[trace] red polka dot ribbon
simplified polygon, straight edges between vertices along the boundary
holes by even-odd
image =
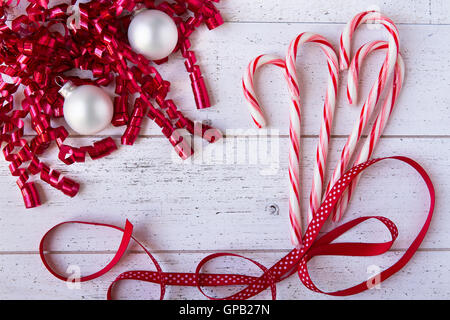
[[[254,260],[236,254],[226,253],[218,253],[207,256],[198,265],[194,273],[168,273],[164,272],[152,254],[132,235],[133,225],[127,220],[125,228],[105,224],[76,221],[64,222],[53,227],[45,234],[41,241],[39,250],[41,258],[46,268],[57,278],[66,282],[69,278],[58,273],[49,265],[45,253],[45,242],[49,233],[62,225],[72,223],[108,227],[123,232],[122,240],[118,250],[107,266],[95,273],[81,278],[81,282],[92,280],[101,276],[110,271],[120,260],[132,239],[143,249],[154,265],[157,271],[145,271],[141,270],[124,272],[117,277],[111,284],[107,292],[107,298],[112,300],[112,291],[116,284],[123,280],[135,280],[160,284],[161,290],[160,299],[164,298],[166,286],[186,286],[197,287],[204,296],[213,300],[239,300],[251,298],[269,288],[272,293],[272,298],[276,299],[276,283],[286,279],[297,272],[302,283],[309,289],[315,292],[335,296],[345,296],[357,294],[370,288],[368,283],[372,283],[376,279],[381,282],[389,278],[403,268],[413,256],[422,242],[429,228],[435,207],[435,191],[432,181],[424,169],[416,162],[410,158],[397,156],[372,160],[354,167],[344,174],[331,190],[312,221],[309,225],[303,239],[303,247],[294,249],[271,267],[267,268]],[[398,229],[392,221],[384,217],[378,216],[358,218],[342,225],[318,238],[319,232],[342,196],[344,191],[361,172],[375,164],[389,159],[402,161],[416,170],[420,175],[426,184],[430,195],[430,206],[426,221],[415,239],[399,260],[390,267],[367,281],[343,290],[332,292],[325,292],[316,287],[309,276],[307,264],[311,259],[317,256],[370,256],[381,255],[390,249],[398,236]],[[376,220],[380,222],[387,228],[391,235],[391,240],[383,243],[335,243],[334,241],[351,229],[368,220]],[[227,256],[241,258],[253,263],[262,271],[262,275],[258,277],[239,274],[209,274],[200,272],[204,265],[214,259]],[[223,298],[216,298],[207,295],[202,288],[207,287],[232,286],[233,285],[244,285],[244,289],[230,296]]]

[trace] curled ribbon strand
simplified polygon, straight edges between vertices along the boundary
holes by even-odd
[[[311,222],[303,238],[303,247],[294,249],[271,267],[267,268],[254,260],[234,254],[226,253],[217,253],[206,257],[199,264],[194,273],[165,273],[150,252],[137,240],[132,236],[133,226],[128,220],[124,229],[112,225],[75,221],[70,221],[59,224],[50,229],[42,238],[39,248],[40,256],[44,265],[52,275],[61,280],[68,281],[67,277],[58,273],[52,268],[47,260],[45,247],[47,236],[54,230],[62,225],[73,223],[113,228],[123,233],[122,240],[118,250],[108,265],[92,275],[82,277],[80,281],[89,281],[99,277],[110,271],[112,267],[118,263],[124,254],[132,238],[141,247],[151,260],[157,271],[146,271],[140,270],[124,272],[117,277],[108,288],[107,299],[113,299],[113,289],[117,283],[123,280],[131,280],[142,281],[160,284],[161,288],[160,299],[164,298],[166,286],[188,286],[197,287],[204,296],[210,299],[219,299],[206,295],[202,288],[206,286],[214,287],[238,285],[246,285],[244,289],[230,296],[220,299],[237,300],[247,299],[255,296],[268,288],[272,290],[272,298],[276,299],[276,283],[283,281],[297,272],[302,283],[309,289],[315,292],[335,296],[344,296],[353,295],[369,289],[368,282],[364,282],[349,288],[333,292],[325,292],[316,287],[309,276],[307,264],[312,258],[322,255],[345,256],[371,256],[380,255],[386,252],[391,248],[398,236],[398,229],[392,221],[384,217],[379,216],[358,218],[342,225],[318,238],[318,234],[338,203],[345,191],[358,177],[363,171],[379,162],[387,160],[397,160],[407,164],[420,174],[428,189],[430,200],[429,211],[423,226],[412,243],[399,260],[390,267],[372,278],[384,281],[402,269],[411,259],[420,246],[430,226],[435,206],[435,191],[432,181],[424,169],[415,161],[406,157],[397,156],[372,160],[353,167],[341,177],[330,191]],[[370,219],[379,221],[387,228],[391,235],[391,240],[383,243],[338,243],[334,241],[353,228]],[[223,256],[231,256],[245,259],[253,263],[261,269],[263,274],[258,277],[239,274],[209,274],[201,272],[203,266],[210,261]]]

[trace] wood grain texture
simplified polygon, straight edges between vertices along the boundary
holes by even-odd
[[[349,18],[359,12],[366,10],[380,10],[388,14],[399,24],[448,24],[450,19],[448,14],[450,10],[450,5],[447,0],[415,0],[411,1],[361,0],[319,0],[311,1],[285,0],[225,0],[216,5],[221,11],[226,22],[262,22],[273,23],[286,22],[309,23],[338,23],[342,24],[347,22]],[[12,17],[22,14],[27,5],[27,1],[20,1],[19,5],[13,10],[11,10]],[[65,0],[50,0],[50,5],[68,2]],[[80,0],[80,2],[88,2],[91,0]]]
[[[81,283],[80,289],[69,289],[66,283],[54,278],[43,268],[37,255],[24,254],[22,255],[0,255],[0,279],[2,283],[0,299],[105,299],[107,289],[112,280],[121,272],[133,270],[155,270],[148,258],[141,254],[129,254],[108,274],[91,282]],[[448,289],[450,282],[449,277],[442,277],[442,273],[448,273],[450,269],[444,262],[450,259],[449,252],[419,252],[412,262],[392,278],[382,283],[380,289],[372,289],[361,294],[343,299],[450,299]],[[359,283],[374,275],[369,271],[377,267],[382,269],[388,267],[400,258],[400,253],[394,252],[379,257],[363,258],[317,257],[309,263],[311,277],[322,290],[336,291]],[[112,256],[107,254],[84,254],[52,255],[51,260],[62,273],[70,267],[73,271],[77,266],[83,275],[97,271],[99,265],[106,264]],[[157,253],[156,257],[166,272],[194,271],[197,264],[201,259],[212,252],[202,253]],[[124,280],[115,290],[115,297],[121,299],[159,299],[159,285]],[[313,300],[337,298],[313,293],[301,285],[297,276],[293,276],[277,285],[277,294],[279,299]],[[236,259],[222,259],[209,263],[203,271],[211,273],[215,272],[240,273],[251,275],[259,275],[260,271],[250,264]],[[168,287],[166,299],[203,299],[202,295],[194,288]],[[287,252],[272,252],[268,253],[244,253],[268,267]],[[206,287],[206,292],[214,296],[223,297],[238,291],[237,287],[211,289]],[[266,290],[256,298],[262,299],[271,299],[270,292]]]
[[[25,210],[18,190],[5,162],[0,167],[0,299],[104,299],[108,284],[119,272],[137,268],[153,269],[147,258],[132,247],[130,253],[112,273],[92,282],[82,284],[81,290],[70,290],[44,270],[37,253],[38,243],[44,232],[59,222],[76,219],[123,225],[127,217],[136,225],[135,234],[157,256],[165,271],[192,271],[200,259],[210,253],[224,250],[242,253],[270,266],[289,249],[287,205],[288,92],[279,70],[263,69],[257,78],[257,88],[270,123],[267,145],[254,128],[243,99],[240,78],[249,60],[262,53],[284,55],[290,40],[300,32],[309,31],[325,35],[337,46],[343,25],[357,12],[377,6],[399,24],[402,52],[407,64],[406,84],[385,134],[376,151],[376,156],[403,155],[413,157],[429,171],[437,190],[437,206],[433,223],[420,251],[407,267],[377,289],[358,295],[350,299],[449,299],[450,239],[447,230],[450,225],[450,209],[444,198],[450,193],[449,173],[450,139],[449,130],[450,74],[450,2],[446,0],[387,1],[377,0],[320,0],[310,1],[288,0],[225,0],[219,4],[226,21],[225,25],[211,32],[203,28],[192,39],[215,106],[208,110],[197,111],[179,54],[167,64],[158,67],[163,77],[172,82],[171,98],[193,119],[207,121],[225,131],[228,137],[219,144],[207,146],[196,140],[196,148],[205,147],[192,161],[180,163],[155,125],[146,120],[141,137],[133,147],[123,147],[108,158],[67,167],[56,160],[55,148],[43,158],[50,164],[83,184],[77,198],[70,199],[42,184],[40,188],[45,205],[33,210]],[[424,220],[428,204],[425,187],[418,176],[401,164],[389,162],[369,170],[362,180],[345,219],[349,220],[363,215],[384,215],[394,220],[401,231],[394,250],[382,257],[367,258],[316,258],[310,265],[312,275],[322,289],[340,289],[368,278],[367,267],[374,265],[384,268],[393,263],[411,242]],[[307,203],[326,80],[325,61],[316,58],[320,50],[309,46],[300,52],[299,69],[304,105],[304,144],[302,164],[303,205]],[[83,274],[94,271],[107,262],[120,240],[120,233],[105,229],[71,226],[54,233],[52,246],[55,262],[63,270],[69,265],[80,265]],[[343,73],[329,162],[335,165],[346,136],[359,115],[360,106],[348,106],[344,98],[346,77]],[[331,299],[309,292],[293,277],[279,285],[279,299]],[[379,225],[366,223],[341,239],[347,241],[379,241],[389,236]],[[117,298],[157,298],[157,286],[128,282],[118,288]],[[379,53],[369,58],[362,72],[361,97],[366,95],[381,66],[383,55]],[[209,270],[258,274],[252,267],[238,260],[231,271],[223,260],[208,264]],[[108,128],[99,136],[70,138],[74,145],[90,144],[105,135],[113,135],[117,142],[124,128]],[[356,47],[372,39],[386,38],[384,31],[362,27],[356,38]],[[168,288],[169,299],[203,298],[195,289]],[[219,296],[229,294],[230,289],[218,289]],[[257,297],[267,299],[271,296],[267,292]],[[24,1],[15,13],[22,13]]]
[[[226,21],[249,22],[270,22],[274,23],[281,22],[318,23],[346,23],[350,16],[354,15],[359,12],[367,10],[381,10],[382,12],[391,13],[391,17],[398,23],[417,24],[432,24],[445,23],[445,18],[443,18],[442,10],[449,10],[448,1],[444,0],[416,1],[353,0],[318,0],[300,3],[296,0],[274,0],[270,1],[262,0],[227,0],[220,3],[219,6],[224,13]]]
[[[163,139],[142,138],[132,150],[124,148],[102,161],[93,161],[68,167],[61,165],[55,166],[83,183],[81,193],[73,200],[42,184],[43,193],[48,200],[43,206],[29,211],[23,208],[21,196],[6,168],[0,169],[2,194],[0,200],[3,205],[0,209],[2,223],[8,227],[9,232],[0,234],[0,251],[34,251],[43,231],[62,220],[87,219],[91,221],[103,221],[123,225],[126,217],[136,224],[138,237],[154,250],[204,250],[287,249],[291,247],[288,235],[288,197],[286,190],[288,186],[287,166],[288,138],[271,138],[268,146],[274,150],[267,155],[262,153],[252,165],[248,158],[238,161],[236,154],[248,153],[258,145],[256,139],[226,139],[223,144],[210,147],[224,150],[225,158],[216,157],[215,166],[199,158],[194,164],[181,163],[174,157],[170,157],[171,148]],[[396,245],[397,249],[406,248],[419,228],[419,223],[424,221],[428,202],[425,186],[414,172],[400,164],[387,162],[369,170],[361,182],[346,218],[352,219],[361,215],[386,215],[398,223],[401,235]],[[450,185],[441,172],[448,172],[448,165],[440,154],[449,154],[450,150],[446,139],[416,139],[388,138],[382,140],[375,155],[412,155],[429,170],[437,186],[438,198],[444,198],[450,191]],[[110,239],[116,239],[114,232],[91,232],[81,236],[79,230],[88,228],[69,228],[55,242],[55,250],[101,250],[114,249]],[[434,222],[424,248],[450,248],[450,237],[441,226],[450,224],[448,208],[444,207],[439,201]],[[304,139],[302,164],[303,182],[303,212],[305,212],[309,194],[316,139]],[[373,241],[386,236],[385,229],[368,224],[356,231],[357,240]],[[333,139],[330,154],[330,163],[336,163],[345,139]]]
[[[211,93],[214,107],[200,111],[196,110],[190,85],[186,85],[188,78],[178,54],[170,63],[158,67],[163,77],[173,83],[170,95],[185,114],[197,121],[207,121],[230,135],[257,135],[257,130],[247,131],[255,128],[247,111],[247,106],[243,97],[240,79],[248,63],[255,57],[263,53],[277,54],[283,56],[291,39],[301,32],[310,31],[325,35],[337,47],[339,36],[343,26],[327,24],[296,24],[280,23],[276,25],[264,23],[231,23],[211,32],[204,29],[197,33],[192,41]],[[426,136],[431,135],[448,136],[450,85],[447,76],[450,72],[450,44],[448,40],[450,26],[428,26],[404,25],[399,26],[402,46],[401,50],[406,62],[406,82],[385,134],[399,136]],[[300,49],[299,60],[299,76],[304,106],[303,115],[303,135],[318,135],[323,102],[326,87],[326,64],[317,47],[307,46]],[[256,86],[269,123],[269,128],[278,129],[282,135],[288,135],[289,106],[289,97],[286,84],[280,71],[269,67],[261,70],[256,79]],[[363,100],[356,106],[348,105],[345,94],[346,76],[342,73],[333,135],[348,135],[358,119]],[[377,76],[382,63],[383,53],[377,53],[369,58],[361,76],[360,100],[364,99]],[[355,48],[367,41],[387,37],[384,32],[362,27],[356,38]],[[145,136],[163,135],[158,127],[146,118],[141,134]],[[101,132],[102,135],[121,135],[125,129],[111,127]]]

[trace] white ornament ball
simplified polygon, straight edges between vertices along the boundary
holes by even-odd
[[[65,119],[68,125],[76,132],[83,135],[91,135],[103,130],[110,124],[113,117],[114,109],[112,101],[105,91],[98,87],[90,85],[85,85],[78,87],[69,82],[60,90],[60,94],[64,96],[65,98],[63,109]]]
[[[151,60],[162,60],[171,54],[175,48],[178,42],[178,30],[176,24],[170,16],[159,10],[146,10],[137,14],[130,23],[128,31],[128,36],[129,42],[134,51],[145,56],[147,58]]]

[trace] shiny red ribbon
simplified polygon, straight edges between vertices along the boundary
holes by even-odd
[[[297,273],[302,283],[309,289],[315,292],[335,296],[345,296],[357,294],[369,289],[368,283],[372,283],[370,280],[349,288],[333,292],[325,292],[317,288],[309,276],[307,263],[314,257],[323,255],[334,256],[370,256],[381,255],[390,249],[398,236],[398,229],[392,221],[384,217],[378,216],[359,218],[344,224],[318,238],[319,232],[342,196],[344,191],[361,172],[379,162],[391,159],[402,161],[410,166],[418,172],[426,184],[429,192],[430,200],[429,211],[425,222],[419,233],[408,249],[396,263],[372,278],[384,281],[399,271],[408,263],[420,246],[429,228],[435,207],[435,191],[432,181],[424,169],[416,162],[410,158],[397,156],[372,160],[354,167],[344,174],[331,190],[308,227],[303,239],[304,247],[293,250],[270,268],[266,268],[261,264],[251,259],[236,254],[226,253],[217,253],[209,256],[200,261],[194,273],[164,273],[157,261],[147,249],[132,235],[133,226],[127,219],[125,228],[120,228],[112,225],[77,221],[70,221],[59,224],[50,229],[41,240],[39,250],[42,261],[51,274],[62,281],[69,281],[67,277],[56,272],[47,261],[45,253],[45,241],[50,232],[62,225],[73,223],[106,227],[115,229],[123,233],[122,241],[117,252],[107,266],[95,273],[81,278],[81,282],[92,280],[103,275],[112,269],[121,260],[132,238],[141,247],[151,260],[157,271],[146,271],[140,270],[124,272],[117,277],[108,288],[107,298],[112,300],[112,290],[117,283],[123,280],[135,280],[160,284],[161,288],[160,299],[164,298],[166,286],[190,286],[197,287],[204,296],[213,300],[239,300],[251,298],[268,288],[272,289],[272,299],[276,299],[276,283],[281,281]],[[391,240],[383,243],[335,243],[334,241],[351,229],[368,220],[376,220],[380,222],[387,228],[391,235]],[[207,274],[201,272],[203,266],[210,261],[223,256],[230,256],[244,259],[253,263],[264,272],[260,277],[237,274]],[[221,299],[208,296],[201,288],[206,286],[215,287],[233,285],[246,285],[244,289],[230,296]]]
[[[170,15],[177,25],[180,39],[177,48],[185,59],[185,65],[191,79],[195,100],[199,109],[210,107],[209,97],[194,53],[190,48],[189,36],[204,22],[210,30],[224,23],[212,0],[177,0],[173,2],[144,0],[94,1],[79,4],[80,21],[76,21],[68,4],[58,4],[49,9],[47,0],[31,0],[24,14],[8,22],[8,8],[19,1],[0,1],[0,59],[3,63],[0,67],[0,73],[10,76],[13,83],[8,83],[0,77],[0,144],[6,143],[3,151],[6,161],[10,162],[11,175],[18,177],[17,183],[21,191],[27,209],[41,205],[40,196],[30,176],[39,174],[42,180],[67,195],[74,197],[79,189],[79,184],[42,163],[39,158],[54,142],[59,149],[58,158],[67,165],[84,162],[87,156],[94,160],[108,156],[118,148],[111,137],[97,141],[88,146],[75,147],[64,143],[69,134],[64,127],[52,127],[52,121],[63,116],[63,97],[58,93],[61,83],[70,80],[76,85],[90,84],[100,86],[107,86],[112,83],[116,84],[115,92],[113,126],[126,126],[121,141],[123,145],[133,145],[138,138],[144,117],[148,117],[154,121],[182,159],[190,157],[194,151],[177,129],[185,129],[192,135],[198,135],[211,143],[222,137],[220,131],[206,125],[196,128],[193,121],[185,116],[171,99],[167,98],[171,82],[164,80],[153,65],[168,61],[151,61],[133,51],[128,43],[126,31],[131,20],[131,12],[143,8],[161,10]],[[63,74],[74,69],[91,71],[94,79],[85,79]],[[30,127],[36,134],[31,138],[25,138],[24,133],[25,119],[30,120]],[[15,103],[14,96],[20,86],[24,87],[25,98],[19,104]],[[139,96],[135,101],[131,114],[128,110],[131,98],[135,93]]]

